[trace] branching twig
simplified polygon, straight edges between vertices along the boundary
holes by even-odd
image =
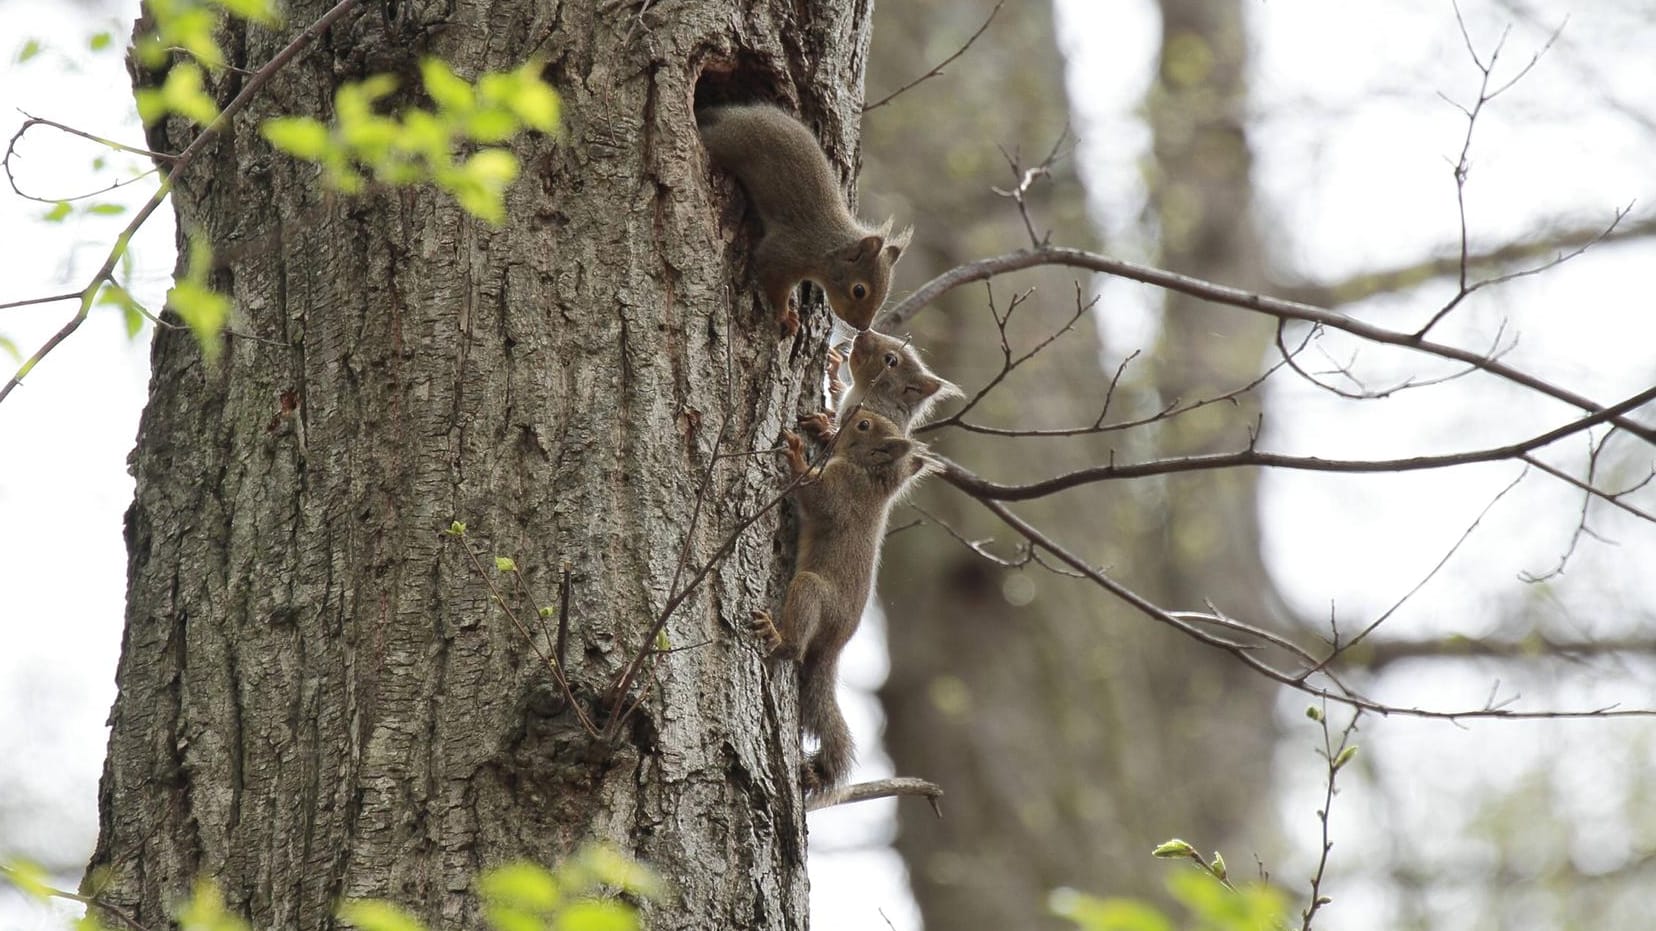
[[[1004,501],[1031,500],[1095,482],[1226,468],[1259,467],[1338,473],[1362,473],[1418,471],[1516,458],[1607,421],[1618,421],[1622,414],[1656,400],[1656,387],[1649,388],[1615,405],[1517,443],[1457,453],[1378,460],[1346,460],[1283,455],[1250,448],[1234,452],[1188,456],[1128,464],[1111,463],[1079,469],[1044,480],[1018,485],[990,482],[947,460],[941,460],[951,482],[976,497]]]
[[[865,114],[888,103],[895,98],[927,80],[942,75],[945,68],[963,55],[988,28],[1004,4],[1005,0],[999,0],[984,21],[959,49],[925,73],[872,104],[864,106],[862,112]]]
[[[1329,856],[1333,845],[1329,833],[1329,819],[1333,798],[1337,794],[1336,781],[1338,773],[1357,751],[1356,745],[1350,743],[1362,713],[1360,709],[1354,713],[1342,732],[1337,747],[1333,741],[1326,718],[1327,708],[1325,700],[1320,708],[1314,706],[1308,711],[1322,729],[1323,748],[1319,751],[1327,766],[1325,796],[1322,808],[1317,812],[1321,828],[1321,845],[1317,867],[1310,880],[1311,900],[1303,911],[1301,931],[1310,931],[1314,917],[1320,909],[1332,901],[1321,892]]]
[[[1051,247],[1010,253],[958,266],[936,277],[896,305],[881,321],[881,329],[900,326],[943,294],[960,285],[1047,264],[1083,268],[1152,285],[1217,303],[1275,317],[1317,323],[1378,343],[1399,346],[1430,355],[1466,363],[1495,376],[1594,414],[1605,409],[1590,399],[1478,353],[1349,318],[1326,309],[1251,292],[1078,249]],[[1640,438],[1656,445],[1656,429],[1617,415],[1609,421]]]
[[[279,71],[357,4],[360,0],[342,0],[304,30],[255,73],[212,122],[199,133],[183,151],[172,157],[172,167],[169,176],[121,232],[102,265],[79,294],[80,306],[74,316],[27,360],[0,390],[1,403],[33,368],[85,321],[102,284],[112,280],[113,270],[126,250],[131,238],[167,197],[171,189],[172,179],[189,167],[200,153],[206,149]]]
[[[1498,700],[1494,691],[1483,706],[1458,710],[1443,710],[1383,703],[1363,696],[1342,683],[1337,674],[1289,643],[1287,649],[1303,667],[1296,671],[1283,670],[1265,660],[1250,645],[1238,643],[1205,631],[1188,612],[1175,613],[1163,608],[1109,576],[1015,514],[999,501],[979,498],[982,505],[1036,547],[1047,552],[1101,588],[1149,618],[1168,625],[1203,644],[1222,650],[1268,679],[1312,696],[1384,715],[1396,715],[1452,721],[1467,719],[1506,719],[1510,720],[1656,717],[1656,708],[1622,708],[1615,704],[1586,710],[1520,711],[1508,707],[1515,698]],[[1333,688],[1314,685],[1309,679],[1320,675],[1330,682]],[[953,469],[942,472],[945,479],[958,487],[957,474]],[[1211,622],[1234,628],[1237,623],[1216,617]],[[1274,638],[1273,643],[1287,643],[1281,638]]]

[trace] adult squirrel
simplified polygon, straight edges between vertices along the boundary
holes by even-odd
[[[891,235],[891,220],[876,229],[863,225],[849,212],[837,180],[821,147],[808,129],[789,114],[770,105],[729,105],[706,108],[696,113],[701,137],[714,163],[738,177],[765,228],[752,257],[760,285],[786,336],[795,334],[801,321],[790,299],[802,280],[811,280],[823,288],[834,314],[857,330],[867,329],[889,293],[892,269],[909,241],[911,229]]]
[[[804,456],[802,439],[792,432],[785,433],[787,459],[792,476],[800,480],[793,493],[800,521],[796,567],[777,624],[767,611],[753,611],[753,630],[764,640],[771,654],[800,660],[799,693],[801,730],[819,739],[819,750],[803,764],[801,779],[808,792],[819,792],[844,781],[855,755],[851,737],[835,697],[838,657],[858,626],[868,600],[891,504],[914,480],[933,467],[923,445],[905,437],[899,426],[879,414],[863,413],[843,430],[827,461],[814,471]]]
[[[908,341],[871,330],[858,334],[853,344],[850,359],[851,386],[848,392],[838,393],[837,410],[840,423],[864,411],[877,413],[894,422],[905,435],[941,401],[962,396],[960,388],[931,371]],[[832,416],[827,411],[801,417],[799,426],[820,443],[832,443],[836,430]],[[838,353],[830,353],[831,383],[838,384]]]

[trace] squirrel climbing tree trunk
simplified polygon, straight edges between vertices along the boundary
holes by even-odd
[[[478,926],[477,871],[513,859],[551,863],[589,838],[609,841],[663,873],[673,889],[649,919],[653,928],[800,928],[807,914],[793,686],[773,674],[744,630],[749,609],[774,601],[782,581],[774,509],[745,533],[665,626],[672,652],[646,659],[632,694],[645,697],[613,739],[591,737],[529,645],[491,601],[492,556],[510,556],[533,593],[519,614],[557,603],[567,566],[565,667],[577,702],[601,731],[614,719],[609,688],[643,646],[669,598],[780,485],[773,447],[797,413],[818,406],[820,313],[797,344],[777,341],[775,325],[729,262],[734,225],[722,217],[691,113],[699,76],[716,74],[727,96],[746,92],[799,105],[841,169],[853,163],[870,13],[866,0],[749,3],[579,4],[502,0],[488,4],[361,4],[283,71],[201,162],[172,180],[180,227],[207,238],[220,258],[211,283],[233,299],[232,331],[218,365],[207,365],[188,333],[161,329],[134,464],[138,490],[127,520],[129,600],[92,872],[100,897],[147,927],[161,927],[198,877],[216,881],[231,908],[262,928],[326,928],[342,897],[389,897],[436,927]],[[506,223],[492,229],[429,187],[347,196],[322,190],[315,168],[275,154],[257,135],[257,120],[284,113],[326,118],[339,85],[386,71],[417,88],[417,56],[430,54],[468,78],[538,56],[563,99],[563,133],[517,143],[523,174],[508,194]],[[289,0],[283,29],[248,28],[229,38],[233,66],[256,69],[332,2]],[[152,147],[177,152],[188,133],[169,124],[152,131]],[[214,89],[224,102],[242,80],[231,69]],[[444,534],[454,520],[468,525],[463,541]]]

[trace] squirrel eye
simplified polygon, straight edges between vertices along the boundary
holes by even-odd
[[[857,426],[857,430],[867,432],[871,427],[871,421],[867,419],[863,419],[858,422]]]
[[[853,297],[858,300],[862,300],[866,298],[868,292],[866,287],[863,284],[859,283],[852,287],[851,292]]]
[[[899,360],[897,355],[894,353],[887,353],[884,358],[887,366],[893,368],[897,366]]]

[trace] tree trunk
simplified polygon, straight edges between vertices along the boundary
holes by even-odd
[[[1148,857],[1153,845],[1177,835],[1209,847],[1239,838],[1266,791],[1272,731],[1268,688],[1228,658],[1155,624],[1095,587],[1030,566],[1011,571],[986,562],[934,527],[922,527],[884,562],[882,585],[892,669],[881,698],[888,717],[886,745],[899,773],[936,779],[946,791],[942,821],[918,804],[900,806],[898,840],[928,929],[1063,928],[1046,910],[1050,890],[1065,885],[1107,894],[1154,895],[1168,867]],[[996,146],[1020,150],[1026,168],[1040,161],[1068,120],[1049,9],[1040,5],[1010,8],[947,75],[868,115],[869,187],[902,191],[924,223],[900,273],[909,287],[957,263],[1029,244],[1013,205],[988,191],[1012,182]],[[1173,608],[1201,609],[1207,596],[1243,617],[1274,601],[1259,561],[1253,481],[1220,483],[1203,476],[1088,487],[1012,508],[1127,584]],[[1099,368],[1098,332],[1112,321],[1105,304],[1009,380],[970,419],[1008,428],[1071,427],[1097,418],[1111,375]],[[955,430],[929,435],[943,452],[984,475],[1006,481],[1035,479],[1087,464],[1152,457],[1175,444],[1176,428],[1069,440],[988,438]],[[1256,364],[1262,344],[1192,350],[1178,333],[1209,339],[1172,310],[1162,346],[1149,347],[1115,394],[1110,421],[1152,413],[1158,396],[1196,399]],[[979,288],[963,289],[915,319],[915,338],[939,372],[973,391],[1001,368],[997,335]],[[1243,285],[1255,279],[1246,159],[1226,163],[1211,185],[1232,191],[1202,221],[1207,253],[1166,250],[1176,268]],[[1015,291],[1037,287],[1010,327],[1017,354],[1062,325],[1074,311],[1073,272],[1030,273],[994,285],[1002,312]],[[899,28],[884,13],[871,64],[871,88],[899,85],[939,55],[936,24]],[[1056,244],[1087,244],[1083,193],[1067,160],[1033,206],[1037,234],[1052,228]],[[1018,538],[953,489],[933,485],[919,495],[923,507],[970,539],[995,538],[991,550],[1012,555]],[[1170,143],[1157,149],[1169,182],[1181,182],[1201,161],[1175,156]],[[967,36],[994,4],[986,0],[956,8],[953,32]],[[1241,118],[1238,85],[1226,85],[1225,108],[1199,115],[1203,122]],[[1185,493],[1202,502],[1219,529],[1204,531],[1179,499]],[[1220,350],[1227,363],[1209,371],[1205,357]],[[1232,414],[1227,424],[1251,424],[1252,414]],[[1213,78],[1233,78],[1234,57]],[[1220,54],[1239,57],[1242,47],[1226,43]],[[1221,261],[1227,243],[1240,254]]]
[[[278,77],[202,161],[175,179],[180,227],[207,236],[222,259],[212,281],[236,306],[222,361],[208,366],[189,334],[163,328],[155,342],[151,393],[134,458],[138,494],[128,516],[129,602],[91,876],[111,871],[99,895],[155,928],[198,876],[213,879],[256,928],[326,928],[341,897],[387,896],[439,927],[478,926],[477,871],[513,858],[551,863],[589,837],[609,840],[663,872],[674,889],[651,918],[654,928],[801,928],[807,914],[793,683],[766,665],[744,629],[748,610],[774,602],[785,574],[777,510],[757,522],[666,626],[674,651],[646,662],[643,705],[613,741],[590,738],[528,643],[511,627],[460,544],[442,533],[456,519],[521,617],[557,600],[561,567],[569,567],[567,668],[577,701],[601,729],[612,717],[606,689],[642,645],[675,584],[681,544],[690,534],[693,570],[780,486],[770,449],[798,411],[816,407],[824,320],[818,313],[797,342],[780,342],[745,273],[745,234],[733,186],[710,178],[691,111],[697,93],[772,98],[798,105],[842,167],[853,163],[870,13],[866,0],[749,3],[565,4],[499,0],[489,4],[363,4]],[[524,168],[501,228],[489,228],[428,186],[344,197],[321,190],[316,169],[275,154],[257,135],[258,120],[285,112],[326,117],[339,84],[389,70],[410,89],[421,54],[439,55],[468,78],[540,55],[564,102],[564,133],[515,144]],[[237,29],[226,44],[234,65],[255,69],[331,4],[289,0],[284,30]],[[491,556],[512,556],[534,596],[520,605]],[[152,145],[177,152],[188,136],[176,124],[155,130]],[[230,70],[217,79],[221,105],[244,80]],[[706,498],[692,533],[698,488],[712,463]]]

